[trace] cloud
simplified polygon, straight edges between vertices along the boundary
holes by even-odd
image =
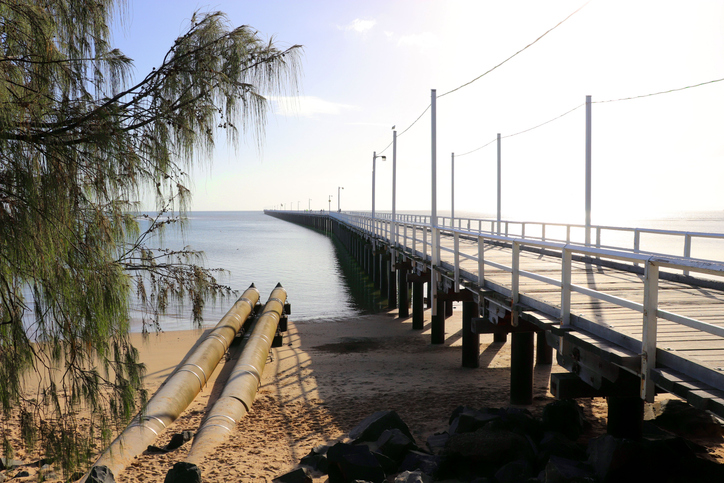
[[[349,105],[331,102],[314,96],[300,96],[296,97],[270,97],[270,100],[274,102],[275,113],[285,116],[296,116],[313,118],[319,115],[337,115],[347,110],[357,110],[356,106]]]
[[[376,24],[376,20],[372,20],[355,19],[351,23],[347,25],[342,27],[337,28],[341,30],[354,31],[358,33],[365,33],[373,28]]]

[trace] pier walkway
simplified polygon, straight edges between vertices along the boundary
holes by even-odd
[[[557,397],[606,396],[613,405],[642,413],[644,400],[651,402],[656,392],[667,391],[724,418],[724,262],[692,258],[692,250],[703,244],[724,243],[724,235],[720,234],[594,226],[588,234],[584,226],[438,217],[437,224],[431,224],[429,216],[397,215],[394,223],[388,213],[374,218],[365,213],[266,211],[272,216],[334,233],[388,295],[392,307],[398,303],[401,316],[408,316],[410,287],[412,294],[413,325],[420,319],[423,299],[432,309],[432,344],[445,341],[444,318],[452,313],[452,301],[463,301],[463,366],[477,367],[479,333],[495,333],[498,341],[512,333],[511,402],[525,405],[532,382],[533,336],[538,335],[537,363],[550,363],[550,347],[556,350],[557,361],[571,373],[553,375],[550,388]],[[682,253],[643,250],[644,242],[655,236],[668,241],[657,246],[673,246]],[[422,287],[427,284],[426,297]]]

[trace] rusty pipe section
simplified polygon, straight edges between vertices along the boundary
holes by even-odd
[[[286,303],[287,293],[280,283],[276,285],[269,298],[260,317],[254,323],[237,362],[219,398],[215,403],[197,432],[185,461],[198,466],[205,456],[226,439],[241,419],[249,411],[261,382],[262,375],[275,334]]]
[[[132,420],[130,424],[113,442],[99,458],[93,466],[106,466],[116,475],[128,465],[132,459],[146,449],[148,445],[153,443],[160,433],[181,414],[199,393],[228,349],[231,342],[253,311],[261,296],[253,283],[235,303],[208,335],[204,338],[187,358],[165,382],[148,402],[144,409]]]

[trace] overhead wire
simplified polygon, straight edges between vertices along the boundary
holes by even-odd
[[[721,78],[683,87],[634,96],[621,98],[596,101],[590,102],[593,104],[610,103],[615,102],[625,101],[643,98],[659,95],[671,93],[724,81],[724,78]],[[585,103],[583,103],[567,111],[562,114],[530,128],[511,134],[500,137],[503,139],[512,137],[529,132],[559,119],[579,109],[585,105]],[[496,141],[497,137],[481,146],[465,153],[456,155],[457,158],[473,153],[486,147]]]
[[[477,81],[488,74],[492,72],[512,59],[535,44],[548,34],[557,28],[586,6],[592,0],[588,0],[587,2],[541,35],[532,42],[490,69],[468,82],[437,96],[438,99],[457,91]],[[403,131],[397,135],[399,137],[406,132],[417,123],[430,108],[431,104],[428,105],[418,118]],[[384,153],[393,143],[389,143],[380,153],[380,154]]]

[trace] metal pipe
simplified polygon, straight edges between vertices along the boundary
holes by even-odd
[[[286,290],[279,283],[271,294],[262,314],[254,323],[249,337],[220,397],[214,404],[195,436],[192,446],[186,458],[187,462],[198,465],[208,453],[225,440],[243,416],[249,411],[257,392],[268,356],[287,297]]]
[[[155,441],[158,435],[182,413],[198,394],[226,352],[232,340],[252,312],[259,299],[259,293],[253,283],[242,295],[208,335],[199,343],[197,347],[165,382],[148,402],[144,409],[134,418],[126,429],[118,436],[92,466],[107,466],[114,475],[118,475],[133,459]]]

